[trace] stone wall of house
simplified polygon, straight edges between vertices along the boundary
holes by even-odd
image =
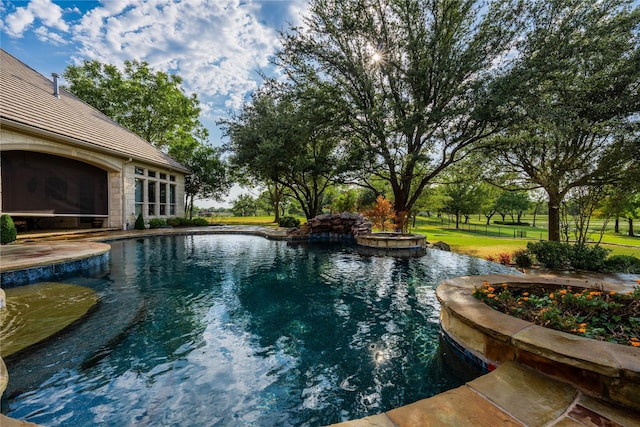
[[[122,166],[124,179],[122,180],[125,189],[123,204],[124,208],[122,215],[125,219],[125,226],[129,229],[133,228],[137,216],[136,214],[135,191],[136,179],[143,180],[144,196],[144,201],[142,205],[142,212],[145,222],[152,218],[184,217],[185,211],[185,195],[184,191],[185,179],[183,174],[172,171],[155,166],[135,161],[131,162],[125,161]],[[173,214],[170,212],[169,193],[167,188],[165,208],[165,214],[160,214],[160,183],[170,186],[175,186],[176,190],[175,199],[175,210]],[[150,201],[148,191],[148,185],[150,181],[155,182],[155,199],[154,214],[150,214]],[[150,176],[150,170],[154,176]],[[171,177],[175,178],[172,182]]]
[[[360,214],[346,213],[336,214],[325,214],[319,215],[309,220],[299,228],[290,230],[288,234],[292,239],[299,240],[324,241],[355,241],[355,237],[361,234],[371,233],[372,227],[372,223],[365,217]]]

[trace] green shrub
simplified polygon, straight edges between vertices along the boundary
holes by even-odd
[[[609,250],[599,246],[574,245],[569,255],[571,264],[572,267],[577,269],[595,271],[600,271],[604,270],[605,264],[605,260],[609,252]]]
[[[538,242],[528,242],[527,247],[529,253],[535,256],[538,262],[549,268],[566,268],[570,266],[570,256],[571,248],[569,244],[552,241],[540,241]]]
[[[290,216],[284,216],[279,219],[279,226],[288,228],[299,227],[300,225],[300,220],[294,217]]]
[[[196,226],[208,226],[209,224],[209,222],[204,218],[197,218],[193,219],[193,224]]]
[[[516,265],[521,268],[529,268],[533,265],[533,261],[531,255],[528,250],[518,250],[513,253],[512,257]]]
[[[170,218],[166,220],[167,225],[169,225],[173,227],[177,227],[181,225],[181,218],[175,217],[177,218]]]
[[[190,226],[194,225],[195,221],[194,219],[190,219],[179,217],[174,217],[176,218],[171,218],[167,220],[167,224],[173,226],[173,227],[184,226]]]
[[[145,226],[143,216],[141,212],[136,219],[134,226],[135,229],[140,230],[144,230],[145,228]]]
[[[605,260],[605,266],[606,270],[613,272],[627,273],[634,274],[640,274],[640,258],[628,255],[614,255]]]
[[[0,241],[2,245],[14,242],[17,237],[17,230],[13,221],[11,217],[6,214],[0,215]]]
[[[157,218],[153,218],[149,220],[150,229],[151,228],[155,228],[162,227],[167,225],[167,223],[165,219]]]

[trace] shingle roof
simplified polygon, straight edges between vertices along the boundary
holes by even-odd
[[[178,171],[188,173],[188,169],[146,141],[116,123],[100,112],[62,88],[59,89],[60,99],[53,96],[53,82],[0,48],[0,118],[75,140],[96,150],[120,154],[122,158],[132,158],[139,161],[172,169]]]

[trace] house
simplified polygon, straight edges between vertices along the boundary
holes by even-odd
[[[97,110],[58,86],[58,76],[52,73],[53,81],[43,76],[0,48],[0,139],[1,197],[0,212],[11,215],[19,224],[33,228],[78,228],[87,227],[132,228],[138,214],[142,212],[144,219],[184,216],[184,197],[185,179],[188,169],[148,142],[122,127]]]

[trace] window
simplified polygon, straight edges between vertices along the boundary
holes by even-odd
[[[169,206],[170,211],[169,214],[173,216],[174,215],[175,215],[176,208],[175,204],[176,196],[176,186],[174,185],[170,185],[169,188],[169,198],[170,208]]]
[[[167,214],[166,210],[167,196],[167,184],[165,183],[160,183],[159,186],[159,215],[163,216]],[[161,178],[162,176],[164,174],[161,174]]]
[[[156,181],[148,181],[148,215],[151,216],[155,216],[156,214]]]
[[[144,180],[136,178],[135,181],[135,213],[136,217],[143,212],[144,200]]]
[[[141,213],[149,217],[160,216],[172,216],[176,214],[176,185],[171,183],[177,180],[176,176],[155,170],[151,170],[140,167],[135,167],[135,215],[137,216]]]

